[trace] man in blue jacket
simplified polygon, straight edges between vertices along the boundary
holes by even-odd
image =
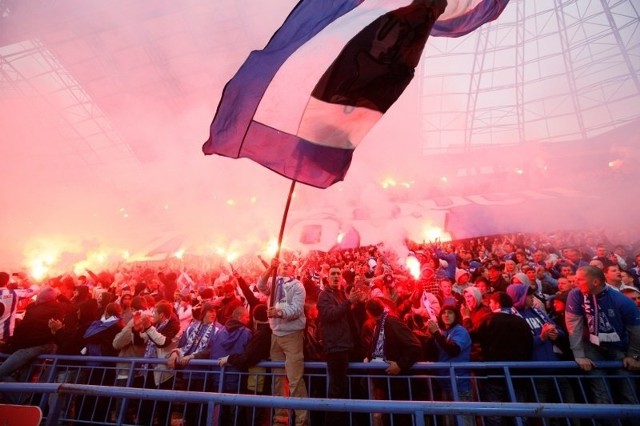
[[[581,266],[576,273],[578,288],[571,290],[568,295],[566,307],[566,321],[571,349],[580,368],[588,372],[592,371],[597,361],[622,361],[624,369],[611,371],[615,375],[629,375],[627,370],[640,371],[640,312],[632,301],[619,292],[607,286],[603,271],[594,266]],[[636,404],[632,380],[619,380],[620,386],[611,387],[615,394],[612,402],[606,387],[602,380],[591,380],[592,403],[619,403]]]

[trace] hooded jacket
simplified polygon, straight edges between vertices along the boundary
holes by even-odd
[[[96,320],[88,327],[83,336],[87,351],[86,354],[90,356],[118,356],[118,351],[113,346],[114,337],[123,329],[124,325],[119,317],[111,317],[107,319]],[[86,364],[95,366],[102,365],[99,362],[91,361]]]
[[[64,316],[64,307],[54,298],[52,299],[39,299],[35,302],[27,306],[24,318],[16,327],[14,334],[10,340],[10,348],[11,352],[21,349],[43,345],[55,342],[55,336],[52,334],[48,324],[49,319],[54,319],[63,320]]]
[[[220,331],[210,338],[209,343],[209,358],[215,360],[228,355],[244,352],[247,345],[252,336],[252,332],[238,320],[230,319]],[[224,381],[222,389],[223,392],[239,392],[240,375],[231,373],[241,371],[231,365],[225,367]],[[213,379],[214,391],[218,391],[220,387],[220,374],[214,374]],[[213,366],[212,371],[219,371],[221,367]]]
[[[470,293],[476,301],[476,306],[470,310],[468,317],[462,319],[462,324],[472,336],[473,336],[477,329],[484,319],[486,317],[491,314],[490,308],[482,303],[482,295],[479,289],[475,287],[469,287],[464,290],[464,294]],[[471,354],[471,361],[480,361],[482,357],[480,343],[474,340],[472,343]]]
[[[567,335],[562,328],[557,326],[543,311],[533,307],[526,307],[526,303],[527,293],[530,287],[526,284],[512,284],[507,288],[507,292],[514,301],[513,307],[517,310],[518,314],[526,320],[533,336],[533,348],[531,360],[536,361],[560,361],[562,353],[560,349],[560,345],[556,345],[554,341],[548,340],[542,340],[541,335],[544,324],[549,323],[555,326],[558,331],[557,343],[560,343],[563,339],[567,339]]]

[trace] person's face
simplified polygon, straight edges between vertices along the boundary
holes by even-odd
[[[294,275],[295,271],[293,264],[289,263],[283,263],[281,264],[280,265],[280,275],[284,277],[291,277]]]
[[[329,284],[330,288],[336,290],[340,288],[340,286],[341,272],[339,268],[331,268],[329,271]]]
[[[483,281],[479,281],[475,283],[475,287],[476,287],[480,290],[481,294],[485,294],[488,290],[488,288],[487,284]]]
[[[605,275],[606,281],[609,283],[620,283],[622,279],[621,272],[620,274],[620,269],[616,266],[610,266],[607,271]]]
[[[464,295],[464,297],[466,305],[469,309],[473,309],[476,307],[477,303],[476,299],[473,296],[470,292],[465,292]]]
[[[534,303],[534,295],[532,294],[526,296],[525,303],[526,308],[530,308],[533,307]]]
[[[505,264],[505,268],[506,272],[510,272],[511,273],[515,271],[515,266],[516,266],[514,262],[506,262]]]
[[[558,279],[558,287],[559,291],[563,292],[567,292],[572,288],[567,278],[562,278]]]
[[[596,256],[599,257],[606,257],[607,252],[605,247],[597,247],[596,252]]]
[[[153,322],[156,324],[158,324],[162,322],[165,318],[164,314],[157,311],[159,310],[155,309],[153,311]]]
[[[535,281],[536,277],[536,273],[534,269],[528,269],[525,273],[527,277],[528,277],[531,282]]]
[[[488,270],[488,273],[491,280],[498,278],[501,273],[502,272],[498,270],[492,268]]]
[[[567,275],[567,280],[569,283],[570,288],[575,288],[577,285],[577,278],[575,274],[573,274],[568,276]]]
[[[216,321],[217,315],[217,311],[214,309],[209,309],[204,315],[202,321],[205,324],[211,324]]]
[[[572,249],[566,249],[564,252],[564,256],[568,259],[574,262],[579,258],[579,254],[576,250]]]
[[[640,293],[639,293],[636,291],[630,290],[632,291],[627,291],[623,292],[623,294],[634,302],[639,309],[640,307]]]
[[[131,306],[131,301],[132,297],[128,295],[126,295],[122,297],[121,301],[121,305],[123,308],[127,308]]]
[[[443,294],[446,295],[450,295],[452,292],[452,285],[449,281],[445,280],[442,280],[440,283],[440,288]]]
[[[584,271],[578,270],[576,274],[576,280],[577,286],[583,294],[594,294],[598,288],[598,284],[596,279],[588,276]]]
[[[560,271],[561,275],[561,276],[566,277],[571,274],[573,273],[572,268],[568,266],[563,266]]]
[[[489,299],[488,304],[488,305],[492,312],[500,308],[499,304],[492,299]]]
[[[621,271],[621,279],[623,284],[633,286],[634,281],[632,276],[627,272],[625,271]]]
[[[443,310],[440,315],[442,320],[446,327],[447,328],[454,324],[455,320],[455,312],[451,310],[447,309],[448,310]]]

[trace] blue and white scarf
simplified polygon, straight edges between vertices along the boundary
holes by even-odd
[[[157,346],[150,338],[147,342],[144,355],[144,358],[158,358]],[[156,326],[156,330],[161,333],[164,328],[166,327],[169,322],[169,319],[167,319]],[[155,364],[146,364],[142,367],[145,369],[155,368]]]
[[[597,296],[588,294],[583,294],[584,302],[584,311],[589,331],[589,339],[592,344],[599,346],[601,342],[619,342],[622,340],[609,321],[605,313],[600,310]],[[607,287],[598,296],[604,296],[605,292],[610,291]]]
[[[376,330],[374,333],[372,359],[380,358],[383,359],[385,358],[384,349],[384,345],[385,335],[384,331],[385,323],[387,318],[388,312],[384,311],[376,325]]]

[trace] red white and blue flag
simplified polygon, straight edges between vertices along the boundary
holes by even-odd
[[[320,188],[325,188],[343,179],[349,167],[354,150],[373,126],[400,96],[411,80],[429,35],[452,37],[461,36],[498,17],[509,0],[375,0],[301,0],[263,50],[252,52],[233,78],[226,85],[210,129],[210,138],[203,146],[203,152],[235,158],[248,158],[290,179]]]

